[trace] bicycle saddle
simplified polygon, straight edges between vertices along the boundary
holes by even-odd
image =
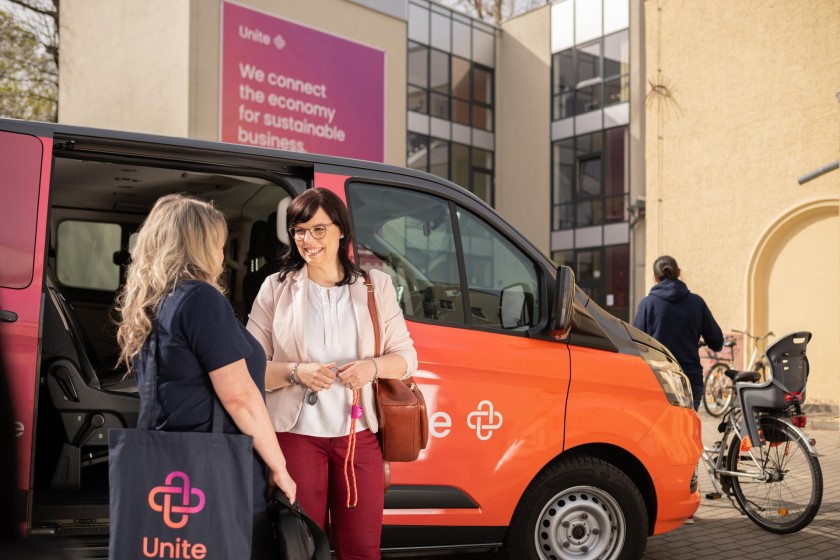
[[[757,382],[760,378],[760,373],[753,371],[739,371],[731,369],[725,370],[725,375],[731,379],[736,383],[741,382],[746,382],[753,383]]]

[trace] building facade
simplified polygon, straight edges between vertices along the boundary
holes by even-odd
[[[628,321],[652,283],[651,265],[657,256],[669,253],[679,261],[689,287],[704,297],[726,333],[745,328],[754,333],[811,330],[815,336],[809,351],[813,373],[808,399],[836,406],[840,399],[840,292],[839,170],[798,187],[795,177],[838,158],[840,106],[835,97],[840,66],[840,7],[832,0],[775,3],[674,0],[558,0],[494,27],[429,0],[354,0],[125,1],[65,0],[62,4],[61,34],[60,117],[62,122],[213,140],[238,140],[228,129],[248,125],[248,114],[277,113],[273,129],[240,137],[256,144],[265,139],[299,147],[285,122],[329,135],[347,131],[344,144],[309,144],[334,154],[371,142],[382,144],[360,157],[425,170],[458,183],[491,205],[557,263],[573,266],[578,284],[608,311]],[[269,71],[284,61],[300,58],[296,115],[279,117],[280,109],[258,95],[296,98],[275,76],[274,90],[251,83],[228,34],[235,11],[257,14],[246,39],[259,44],[261,26],[281,25],[283,40],[269,33],[263,63]],[[316,36],[304,51],[295,51],[294,37]],[[343,45],[319,56],[317,43]],[[229,77],[242,82],[228,92]],[[336,51],[351,62],[335,63]]]

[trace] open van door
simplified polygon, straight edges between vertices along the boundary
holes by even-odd
[[[14,422],[17,462],[17,492],[15,500],[15,517],[23,524],[29,521],[31,464],[38,385],[37,381],[42,288],[52,150],[52,132],[49,128],[21,123],[10,123],[0,130],[0,231],[0,354],[6,375],[4,385],[8,388]],[[0,453],[8,457],[10,450],[3,449]]]

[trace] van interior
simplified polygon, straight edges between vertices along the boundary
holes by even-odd
[[[55,151],[50,191],[49,226],[45,267],[43,323],[37,407],[32,520],[32,534],[107,534],[108,504],[107,430],[136,425],[139,403],[135,378],[117,366],[118,351],[113,305],[124,279],[136,232],[155,201],[164,194],[183,192],[211,200],[226,215],[229,227],[223,282],[235,313],[244,323],[263,279],[276,270],[281,246],[277,233],[277,207],[311,180],[311,169],[286,167],[270,173],[253,162],[236,167],[192,161],[65,152]]]

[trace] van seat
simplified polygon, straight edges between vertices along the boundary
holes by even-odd
[[[84,334],[79,327],[72,306],[63,298],[52,271],[48,268],[45,283],[46,292],[44,314],[42,357],[42,376],[45,380],[51,403],[60,416],[64,431],[64,442],[52,479],[52,488],[79,488],[81,483],[81,469],[85,466],[107,461],[108,430],[112,428],[126,428],[136,426],[139,409],[139,399],[134,381],[134,394],[103,389],[87,354],[83,338]],[[81,451],[83,447],[94,448],[83,462]],[[124,387],[130,391],[132,381]]]

